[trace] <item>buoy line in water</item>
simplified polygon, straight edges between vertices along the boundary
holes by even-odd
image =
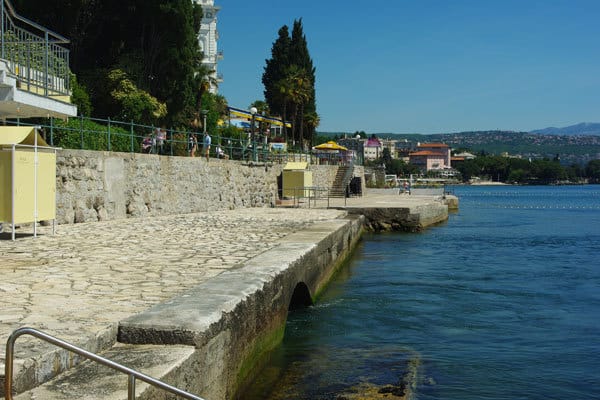
[[[527,205],[505,204],[499,204],[483,202],[470,202],[467,204],[478,206],[483,206],[489,208],[512,209],[537,210],[535,209],[552,209],[575,210],[600,210],[600,205],[576,206],[578,205],[564,205],[562,206],[558,205],[554,206],[548,205]]]
[[[600,192],[596,193],[584,192],[586,191],[569,192],[568,194],[563,192],[545,191],[520,192],[516,193],[512,192],[504,192],[486,191],[488,192],[468,193],[461,193],[461,197],[487,197],[491,196],[514,197],[545,197],[549,196],[556,197],[569,197],[574,194],[583,194],[594,197],[600,197]]]

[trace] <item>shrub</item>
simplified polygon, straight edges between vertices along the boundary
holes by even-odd
[[[104,125],[85,119],[74,118],[66,121],[58,120],[54,120],[53,133],[54,146],[72,149],[78,149],[104,151],[108,150],[108,125]],[[128,152],[132,151],[131,133],[122,127],[110,125],[110,150],[120,152]],[[140,139],[134,137],[133,144],[133,151],[138,152],[140,148]]]

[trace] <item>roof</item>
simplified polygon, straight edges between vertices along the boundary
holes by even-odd
[[[418,147],[437,148],[448,148],[449,146],[445,144],[441,143],[422,143],[418,145]]]
[[[304,170],[308,168],[308,163],[306,162],[290,162],[286,163],[283,169],[286,170]]]
[[[423,150],[421,151],[420,151],[409,153],[409,156],[433,156],[444,157],[444,155],[437,152],[427,150]]]
[[[41,136],[37,133],[35,128],[30,126],[4,126],[0,131],[0,145],[11,145],[16,144],[34,146],[36,143],[36,134],[37,136],[37,145],[40,146],[49,146],[48,145]]]
[[[370,138],[366,141],[365,146],[366,147],[380,147],[381,145],[381,143],[379,139],[375,138]]]
[[[455,154],[456,157],[473,158],[477,157],[473,154],[468,152],[463,152],[461,153]]]
[[[253,114],[249,111],[244,110],[232,107],[228,107],[228,112],[230,116],[232,115],[236,117],[246,118],[246,119],[250,120],[254,117],[254,121],[265,122],[272,124],[270,125],[274,125],[283,126],[283,120],[279,118],[264,116],[259,114]],[[291,123],[286,121],[286,127],[291,127]]]

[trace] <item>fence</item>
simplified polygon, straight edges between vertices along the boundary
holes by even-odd
[[[17,14],[8,0],[0,0],[1,15],[0,24],[1,31],[0,44],[0,58],[6,62],[10,74],[15,77],[20,88],[44,96],[68,96],[70,91],[69,80],[69,50],[59,45],[70,43],[67,39]]]
[[[34,123],[30,121],[16,120],[6,120],[7,124],[22,126],[36,126],[40,128],[42,136],[52,146],[72,149],[145,153],[169,156],[191,156],[194,152],[196,157],[202,157],[202,133],[175,129],[167,129],[151,125],[145,125],[108,119],[102,119],[83,117],[72,118],[68,121],[52,118],[44,119],[45,123]],[[311,153],[301,152],[292,153],[277,151],[271,151],[265,141],[252,140],[242,133],[237,137],[220,136],[218,133],[211,138],[210,156],[235,160],[278,163],[284,163],[290,161],[301,161],[312,162]],[[198,143],[194,151],[194,143]]]

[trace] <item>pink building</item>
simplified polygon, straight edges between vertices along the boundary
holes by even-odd
[[[410,163],[417,166],[421,169],[425,171],[440,169],[447,169],[451,168],[451,151],[448,145],[441,143],[425,143],[423,144],[418,144],[417,148],[418,150],[409,154]]]
[[[383,145],[381,141],[375,137],[370,137],[372,138],[367,139],[364,145],[364,160],[372,161],[377,159],[381,157],[383,152]]]

